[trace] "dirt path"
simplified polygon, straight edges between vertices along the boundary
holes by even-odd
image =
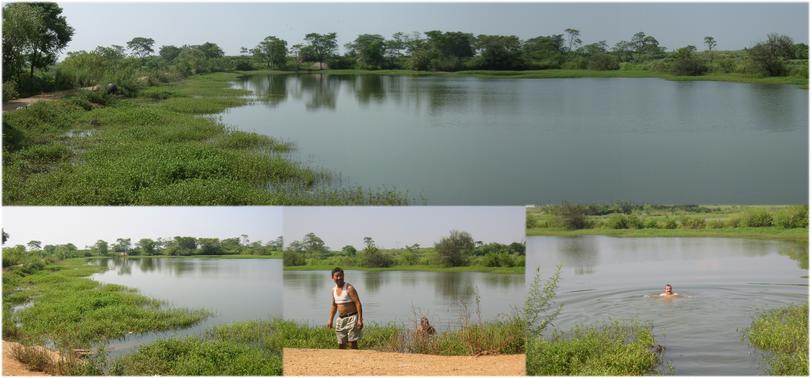
[[[49,374],[42,372],[33,371],[29,369],[23,364],[17,360],[12,355],[11,348],[18,343],[3,340],[2,343],[3,354],[2,365],[2,376],[44,376]]]
[[[2,112],[13,111],[20,107],[24,107],[40,101],[48,101],[62,98],[77,91],[77,89],[70,89],[68,90],[56,91],[19,99],[11,100],[7,102],[3,102],[2,107]],[[79,88],[89,90],[94,87]]]
[[[469,356],[443,356],[381,352],[364,350],[297,349],[285,348],[283,354],[283,367],[284,375],[332,376],[337,375],[347,376],[354,375],[374,376],[387,375],[410,375],[431,376],[440,375],[471,376],[475,375],[496,376],[525,376],[525,355]]]

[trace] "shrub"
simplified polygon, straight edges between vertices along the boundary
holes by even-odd
[[[636,214],[631,214],[627,216],[627,224],[628,228],[638,229],[642,229],[645,227],[644,223],[640,217]]]
[[[608,54],[595,54],[589,59],[588,64],[588,69],[593,70],[619,70],[620,68],[619,60],[616,56]]]
[[[808,228],[808,205],[799,205],[785,208],[777,212],[774,218],[774,224],[784,228]]]
[[[704,218],[696,217],[690,217],[684,216],[686,217],[682,217],[681,222],[682,228],[689,229],[702,229],[706,228],[706,223]]]
[[[19,97],[19,93],[17,91],[16,86],[16,82],[12,80],[3,83],[2,88],[2,101],[4,102],[15,99]]]
[[[771,352],[769,359],[769,375],[785,375],[808,376],[809,357],[808,348],[808,303],[800,305],[792,305],[767,311],[758,315],[753,321],[747,332],[748,341],[757,348]]]
[[[301,266],[306,264],[305,256],[301,252],[289,250],[285,250],[283,253],[283,266]]]
[[[750,210],[745,213],[743,217],[742,222],[745,227],[768,227],[772,226],[773,220],[772,216],[767,210],[763,209],[757,209],[753,210]]]
[[[678,226],[678,224],[676,220],[672,218],[668,217],[664,220],[663,228],[668,229],[676,229]]]
[[[562,227],[572,230],[579,229],[583,229],[589,226],[586,216],[587,210],[585,206],[571,204],[569,203],[565,203],[553,209],[553,211],[557,217],[558,221]]]
[[[624,214],[611,214],[606,221],[606,227],[613,229],[625,229],[629,228],[629,224],[628,219]]]

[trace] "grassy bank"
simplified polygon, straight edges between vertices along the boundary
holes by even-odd
[[[791,305],[761,313],[755,318],[747,332],[747,336],[751,344],[769,354],[768,358],[769,366],[767,373],[771,375],[783,375],[808,376],[809,372],[808,315],[809,308],[807,303],[800,305]]]
[[[524,266],[506,267],[465,266],[453,267],[443,267],[432,265],[398,265],[382,268],[377,268],[357,266],[350,266],[340,265],[341,269],[348,270],[377,271],[419,271],[442,272],[483,272],[492,273],[515,274],[524,274]],[[319,264],[317,265],[285,266],[283,270],[300,271],[330,271],[337,265],[331,265]]]
[[[190,326],[209,316],[208,311],[167,308],[159,301],[140,295],[135,290],[116,285],[102,284],[88,278],[91,274],[103,271],[103,267],[87,264],[86,259],[73,259],[46,266],[39,270],[32,272],[23,269],[11,268],[3,272],[3,294],[4,310],[3,339],[17,340],[24,343],[41,345],[49,341],[54,343],[56,349],[65,351],[77,348],[88,349],[95,343],[122,337],[128,334],[167,330]],[[12,311],[12,306],[22,306],[18,309]]]
[[[406,201],[400,194],[388,191],[372,192],[361,189],[335,189],[330,186],[330,174],[305,167],[288,159],[291,144],[258,134],[230,130],[210,117],[199,116],[221,112],[227,108],[247,104],[246,91],[230,88],[230,82],[238,77],[238,73],[219,73],[195,76],[180,82],[141,89],[138,98],[116,98],[96,92],[81,91],[73,97],[34,104],[25,109],[3,114],[4,198],[5,204],[24,205],[142,205],[349,204],[401,204]]]
[[[804,205],[780,206],[730,205],[664,206],[624,204],[606,205],[572,205],[534,207],[527,210],[527,236],[559,236],[602,235],[622,237],[723,237],[782,240],[808,242],[808,208]]]
[[[808,78],[796,76],[766,77],[736,73],[711,73],[698,76],[680,76],[662,72],[639,70],[604,70],[557,69],[537,70],[505,71],[495,70],[476,70],[449,72],[439,72],[404,70],[405,69],[391,70],[332,69],[320,71],[316,70],[298,71],[249,71],[248,75],[259,75],[273,73],[321,73],[333,75],[356,75],[361,74],[384,75],[417,76],[466,77],[491,78],[544,79],[575,78],[656,78],[674,81],[714,81],[759,84],[770,84],[795,85],[808,89]]]
[[[650,374],[661,363],[651,328],[637,324],[623,324],[614,322],[598,326],[576,328],[564,334],[557,334],[551,338],[530,338],[527,347],[527,374],[546,376],[585,376],[598,375],[621,376]]]
[[[95,256],[88,259],[122,258],[133,259],[156,258],[166,258],[170,259],[183,258],[217,259],[282,259],[281,253],[270,255],[201,255],[179,256],[168,256],[162,255],[146,256],[142,255],[122,256]]]
[[[416,335],[414,330],[391,325],[366,324],[363,328],[364,335],[359,344],[360,349],[369,349],[387,352],[414,353],[455,356],[468,356],[484,354],[517,354],[524,353],[525,341],[525,323],[519,319],[507,320],[468,325],[458,330],[440,332],[431,336],[421,337]],[[306,348],[333,349],[337,347],[334,331],[323,326],[309,326],[290,321],[284,321],[285,347],[294,348]]]
[[[277,376],[282,374],[282,333],[280,328],[283,323],[279,321],[250,321],[214,327],[199,337],[160,340],[141,347],[135,352],[125,356],[113,363],[110,373],[114,375],[140,376],[149,375],[215,375],[236,376],[240,375],[261,376]]]

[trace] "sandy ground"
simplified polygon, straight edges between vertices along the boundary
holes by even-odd
[[[3,112],[16,110],[20,107],[24,107],[40,101],[48,101],[62,98],[77,91],[77,89],[72,89],[68,90],[56,91],[28,97],[12,100],[7,102],[3,102],[2,107]],[[81,89],[89,90],[93,89],[93,87],[86,87]]]
[[[283,355],[283,367],[284,375],[301,376],[299,375],[326,376],[339,375],[343,376],[360,375],[369,376],[392,375],[415,375],[426,376],[445,375],[468,376],[482,375],[489,376],[525,376],[525,355],[465,356],[443,356],[381,352],[365,350],[297,349],[285,348]]]
[[[33,371],[29,369],[23,364],[15,359],[12,355],[11,348],[18,343],[3,340],[2,343],[3,352],[2,369],[2,376],[44,376],[49,374]]]

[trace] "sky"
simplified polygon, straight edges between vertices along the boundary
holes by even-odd
[[[307,4],[285,3],[78,3],[60,2],[69,23],[77,30],[66,51],[91,50],[100,45],[124,44],[135,36],[154,38],[157,46],[166,45],[200,44],[208,41],[216,43],[229,55],[237,55],[242,47],[253,47],[266,36],[273,35],[288,41],[289,45],[301,42],[305,34],[337,32],[340,47],[360,34],[380,34],[388,38],[395,32],[427,31],[432,30],[469,32],[475,34],[507,34],[526,39],[541,35],[562,34],[566,28],[578,29],[585,44],[605,40],[611,45],[621,40],[630,40],[634,33],[642,31],[657,38],[661,45],[671,49],[691,45],[704,49],[703,36],[714,36],[719,50],[744,48],[764,39],[768,33],[786,34],[797,42],[808,43],[808,3],[802,3],[533,3],[311,3]]]
[[[2,229],[10,235],[7,245],[25,244],[32,240],[40,240],[44,245],[72,243],[80,248],[93,244],[98,240],[114,241],[119,238],[130,238],[134,241],[144,238],[168,238],[179,236],[229,238],[247,234],[251,242],[256,241],[269,242],[282,235],[282,208],[278,207],[2,207]]]
[[[508,243],[521,242],[525,239],[525,207],[468,207],[412,206],[410,207],[287,207],[284,211],[284,241],[286,245],[295,240],[302,240],[305,234],[312,232],[319,236],[331,249],[337,250],[348,244],[362,249],[364,236],[373,237],[377,246],[383,248],[399,248],[416,243],[422,246],[431,246],[453,230],[468,231],[476,241]]]

